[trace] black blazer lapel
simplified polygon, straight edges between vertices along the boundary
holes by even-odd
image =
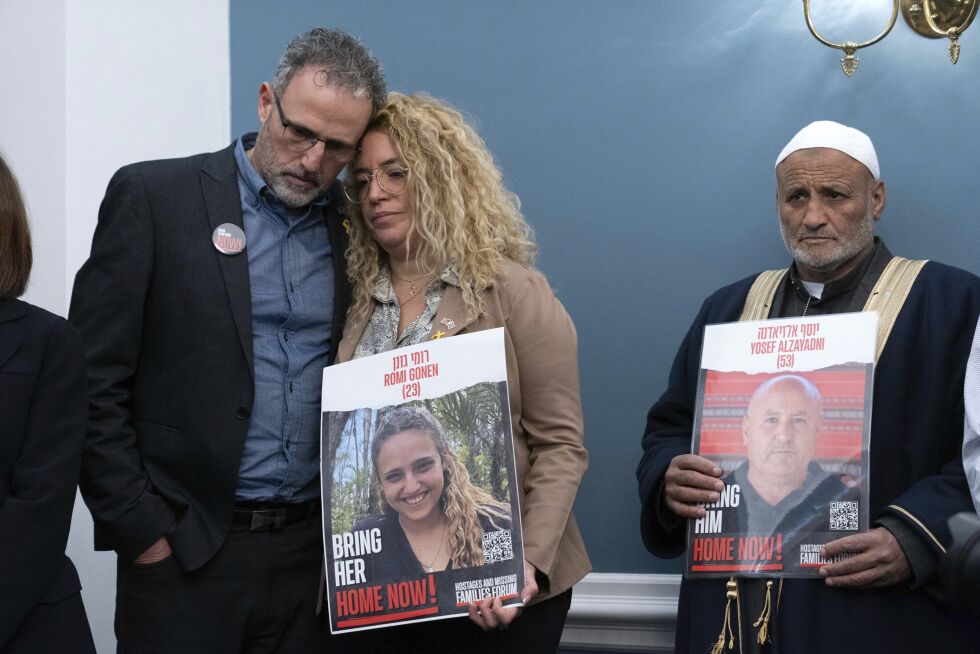
[[[211,232],[221,224],[231,223],[243,229],[244,225],[233,145],[213,154],[205,161],[200,177]],[[250,372],[254,375],[253,360],[253,338],[247,251],[234,255],[224,255],[213,248],[213,255],[217,257],[224,281],[228,299]]]

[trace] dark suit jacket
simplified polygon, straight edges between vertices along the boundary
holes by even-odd
[[[100,212],[90,257],[76,277],[70,314],[85,343],[90,392],[90,422],[83,458],[81,489],[95,521],[96,549],[115,549],[124,560],[132,560],[164,534],[184,570],[194,570],[209,560],[224,540],[230,525],[238,472],[254,396],[250,285],[246,252],[226,257],[215,249],[210,238],[215,227],[227,222],[244,228],[233,145],[221,151],[179,159],[137,163],[120,169],[110,181]],[[335,279],[334,326],[330,360],[335,354],[350,296],[343,255],[346,240],[336,200],[323,210],[333,246]],[[331,191],[334,198],[343,197],[338,183]]]
[[[65,552],[78,480],[81,450],[86,424],[85,372],[81,341],[66,320],[18,300],[0,299],[0,652],[38,604],[52,604],[80,591],[78,575]],[[61,624],[50,624],[50,630],[60,629]]]

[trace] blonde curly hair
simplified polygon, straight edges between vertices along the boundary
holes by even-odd
[[[407,250],[417,257],[421,253],[433,269],[425,272],[438,274],[447,264],[454,264],[458,273],[464,306],[470,317],[478,317],[485,309],[481,293],[492,285],[501,261],[505,258],[531,266],[537,252],[532,230],[521,214],[518,197],[504,187],[503,178],[484,142],[456,109],[426,94],[389,93],[387,100],[368,125],[366,132],[380,131],[388,136],[402,163],[407,169],[414,217]],[[368,318],[373,307],[371,295],[381,269],[387,265],[387,254],[378,245],[364,224],[359,205],[350,203],[349,246],[346,252],[348,275],[354,287],[350,314],[356,323]],[[348,179],[353,179],[354,162],[347,167]]]

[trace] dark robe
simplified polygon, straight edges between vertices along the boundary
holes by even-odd
[[[870,516],[879,523],[899,522],[936,559],[952,540],[946,522],[952,514],[973,509],[961,459],[963,420],[963,382],[973,331],[980,313],[980,279],[964,271],[930,261],[922,269],[898,317],[876,368],[870,451]],[[908,584],[884,588],[832,589],[819,580],[787,579],[783,582],[777,610],[770,627],[772,643],[767,651],[797,654],[837,652],[909,653],[975,651],[980,641],[980,619],[943,604],[927,591],[930,578],[915,578]],[[691,435],[704,325],[738,321],[754,275],[713,293],[705,302],[681,346],[672,367],[668,389],[649,412],[643,443],[644,453],[637,471],[642,506],[641,529],[645,546],[657,557],[676,557],[684,552],[686,524],[661,519],[660,493],[665,472],[674,456],[691,452]],[[726,600],[724,579],[683,580],[677,617],[676,652],[708,653],[721,631]],[[758,616],[743,610],[736,631],[735,651],[744,651],[757,632],[751,625]]]

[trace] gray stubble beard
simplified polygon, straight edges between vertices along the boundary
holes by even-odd
[[[779,221],[781,234],[785,245],[795,262],[812,270],[826,273],[831,272],[841,265],[850,260],[873,242],[874,234],[874,221],[873,210],[870,205],[864,219],[858,224],[858,229],[853,238],[847,241],[839,241],[829,254],[823,257],[821,262],[813,258],[802,248],[794,246],[793,242],[800,234],[791,237],[787,232],[783,223]]]

